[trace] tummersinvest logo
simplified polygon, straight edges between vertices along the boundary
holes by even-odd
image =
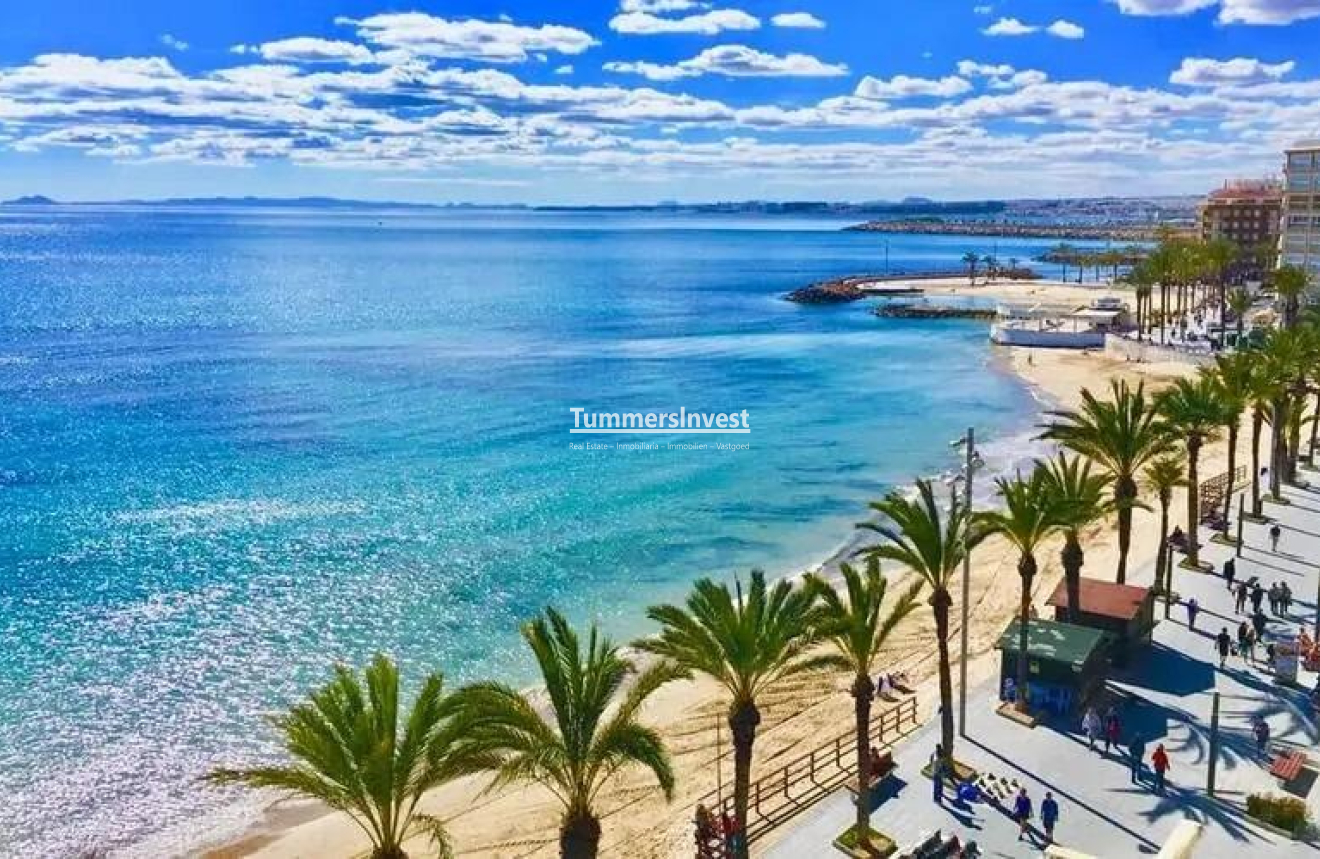
[[[621,413],[591,412],[579,407],[572,407],[573,425],[568,432],[577,434],[750,434],[750,416],[746,409],[736,412],[690,412],[684,407],[675,412],[631,412]]]

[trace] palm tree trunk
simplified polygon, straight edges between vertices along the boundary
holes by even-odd
[[[560,826],[560,846],[562,859],[595,859],[598,853],[601,834],[601,827],[598,819],[588,811],[567,812]]]
[[[1252,434],[1252,515],[1257,518],[1261,518],[1262,508],[1260,486],[1260,448],[1264,417],[1262,408],[1258,405],[1253,407]]]
[[[1061,562],[1064,570],[1067,600],[1067,616],[1070,623],[1078,623],[1080,608],[1080,582],[1081,572],[1084,562],[1084,553],[1076,530],[1068,530],[1065,536],[1065,541],[1061,554]]]
[[[1028,712],[1028,691],[1029,637],[1031,598],[1031,588],[1037,566],[1033,555],[1026,553],[1020,557],[1018,568],[1021,581],[1018,658],[1017,663],[1017,696],[1016,707],[1021,712]]]
[[[1288,435],[1287,467],[1285,477],[1290,484],[1297,484],[1297,465],[1300,455],[1301,429],[1301,420],[1305,407],[1305,394],[1297,396],[1290,412],[1291,418],[1289,422]]]
[[[761,718],[758,710],[753,700],[736,704],[730,713],[728,720],[734,748],[734,797],[737,832],[734,853],[735,859],[748,859],[747,830],[747,820],[753,747],[756,731]]]
[[[1155,577],[1156,589],[1163,594],[1164,604],[1164,613],[1166,620],[1170,614],[1171,588],[1169,588],[1171,576],[1168,571],[1168,563],[1170,559],[1170,552],[1168,544],[1168,536],[1171,496],[1161,493],[1161,500],[1160,540],[1157,555],[1157,564]]]
[[[1222,520],[1223,524],[1222,534],[1227,538],[1229,530],[1229,521],[1235,476],[1239,429],[1241,415],[1239,414],[1228,424],[1228,459],[1227,463],[1228,481],[1225,488]]]
[[[856,810],[856,832],[859,846],[864,847],[869,846],[870,797],[868,788],[870,781],[869,726],[872,700],[875,693],[875,686],[867,674],[859,674],[855,679],[852,687],[855,709],[856,744],[858,787]]]
[[[1320,392],[1317,392],[1315,404],[1313,408],[1309,449],[1305,458],[1308,464],[1314,465],[1315,461],[1315,450],[1318,440],[1320,440]]]
[[[1132,518],[1132,504],[1137,496],[1137,488],[1131,477],[1124,477],[1117,480],[1114,491],[1118,507],[1117,517],[1118,525],[1119,555],[1116,581],[1120,584],[1125,583],[1127,563],[1131,540]]]
[[[1167,309],[1168,295],[1168,289],[1166,285],[1161,284],[1160,289],[1160,341],[1161,345],[1165,345],[1167,341],[1167,333],[1168,313]]]
[[[953,700],[949,644],[949,613],[953,600],[946,588],[940,588],[933,593],[930,600],[933,610],[936,632],[938,659],[941,729],[942,748],[949,762],[953,762],[954,734]]]
[[[1199,497],[1198,466],[1199,454],[1202,443],[1200,437],[1194,434],[1188,438],[1187,445],[1188,467],[1187,508],[1187,559],[1190,567],[1195,568],[1199,567]]]
[[[1273,498],[1281,498],[1281,484],[1287,456],[1286,437],[1288,422],[1288,405],[1286,397],[1281,396],[1274,400],[1274,414],[1271,429],[1271,459],[1270,490]]]

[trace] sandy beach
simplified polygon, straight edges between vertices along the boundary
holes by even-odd
[[[722,773],[726,786],[732,769],[722,695],[711,683],[675,683],[654,696],[646,716],[666,737],[679,778],[676,798],[667,804],[640,773],[625,773],[602,798],[603,854],[638,858],[690,855],[692,810],[697,798],[716,787],[717,729],[724,732]],[[532,787],[483,793],[487,779],[473,778],[432,793],[424,803],[424,811],[445,818],[458,856],[535,857],[557,855],[558,806],[548,792]],[[756,744],[757,767],[770,767],[850,730],[852,710],[845,677],[824,675],[795,680],[762,701],[763,720]],[[348,818],[301,803],[283,802],[273,807],[265,822],[243,839],[205,854],[213,859],[254,856],[269,859],[334,859],[366,855],[366,841]],[[1079,352],[1004,349],[987,345],[1048,402],[1074,406],[1084,386],[1101,391],[1112,377],[1146,381],[1153,388],[1194,371],[1183,364],[1136,364]],[[1016,609],[1019,594],[1015,553],[1002,542],[991,541],[975,552],[971,587],[971,683],[980,683],[992,674],[995,664],[993,644]],[[930,612],[923,607],[901,627],[881,664],[884,669],[906,671],[917,684],[920,717],[928,718],[933,711],[935,666]],[[918,283],[929,295],[958,294],[1003,299],[1079,305],[1113,290],[1104,286],[1016,281],[969,288],[965,280]],[[1109,523],[1087,535],[1085,574],[1112,578],[1117,556],[1116,534]],[[1130,565],[1149,563],[1157,549],[1157,513],[1136,511]],[[1041,553],[1035,596],[1040,603],[1050,595],[1061,573],[1057,542]],[[1225,470],[1226,449],[1222,441],[1206,447],[1200,472],[1207,477]],[[427,855],[419,841],[413,855]],[[959,609],[955,605],[955,651]],[[901,579],[903,571],[891,569],[886,572]]]

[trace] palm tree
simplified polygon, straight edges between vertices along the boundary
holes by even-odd
[[[982,260],[986,268],[987,276],[987,281],[992,281],[998,276],[998,261],[996,257],[992,255],[985,255]]]
[[[1250,445],[1251,455],[1251,487],[1252,501],[1251,514],[1254,519],[1262,518],[1261,468],[1260,459],[1261,444],[1264,425],[1271,416],[1277,384],[1269,371],[1263,350],[1254,348],[1244,353],[1250,355],[1254,364],[1248,398],[1252,414],[1251,439]]]
[[[867,787],[870,783],[869,733],[871,704],[876,690],[871,675],[876,659],[898,624],[914,610],[924,581],[919,581],[905,592],[888,612],[883,611],[888,582],[881,573],[878,558],[868,560],[864,576],[846,562],[840,566],[847,597],[846,605],[834,587],[817,575],[808,576],[805,585],[815,593],[820,605],[821,634],[835,649],[829,663],[852,674],[851,694],[854,698],[858,784],[858,800],[856,806],[856,831],[859,845],[865,848],[869,843],[870,803],[867,796]]]
[[[497,774],[490,789],[518,782],[534,782],[545,786],[563,805],[559,836],[561,856],[567,859],[593,859],[598,853],[602,825],[592,803],[601,789],[621,768],[635,764],[651,771],[667,800],[672,799],[675,781],[670,759],[658,734],[637,720],[643,704],[660,686],[678,676],[673,667],[660,662],[638,676],[625,692],[624,686],[637,669],[593,624],[584,647],[577,634],[558,612],[547,608],[543,616],[524,624],[521,631],[536,660],[550,704],[545,715],[516,689],[495,682],[468,686],[457,695],[472,721],[472,742],[494,758],[491,768]]]
[[[976,271],[981,258],[978,254],[969,251],[962,256],[962,262],[967,266],[970,285],[975,286]]]
[[[1255,356],[1248,352],[1237,351],[1224,355],[1218,355],[1211,375],[1218,387],[1219,398],[1224,407],[1223,412],[1228,440],[1228,484],[1225,490],[1223,515],[1224,534],[1227,534],[1237,462],[1238,442],[1241,421],[1253,389],[1256,367]]]
[[[1060,529],[1060,510],[1045,478],[1044,468],[1038,465],[1027,479],[1018,476],[1013,480],[997,479],[996,486],[1004,505],[1003,509],[984,513],[980,518],[985,528],[991,533],[1003,536],[1019,553],[1018,569],[1021,589],[1020,597],[1019,642],[1017,666],[1016,705],[1019,711],[1026,712],[1028,705],[1028,648],[1032,585],[1039,568],[1035,555],[1041,544]]]
[[[1131,540],[1132,512],[1138,497],[1136,477],[1145,465],[1168,450],[1172,443],[1166,426],[1145,394],[1144,383],[1132,389],[1125,380],[1113,380],[1111,384],[1111,399],[1101,401],[1088,390],[1082,392],[1083,403],[1080,409],[1053,411],[1041,438],[1056,441],[1065,447],[1091,460],[1112,478],[1114,499],[1118,518],[1119,556],[1116,580],[1124,584]]]
[[[1219,428],[1225,424],[1227,410],[1212,376],[1201,374],[1194,380],[1178,379],[1173,386],[1160,393],[1157,400],[1158,410],[1171,429],[1183,439],[1187,458],[1188,495],[1187,504],[1187,565],[1193,568],[1199,568],[1199,487],[1198,472],[1199,454],[1205,442],[1213,440]]]
[[[731,697],[727,718],[734,750],[734,796],[737,830],[744,836],[736,841],[738,859],[747,859],[746,822],[754,740],[761,717],[756,701],[763,692],[789,677],[820,666],[804,655],[815,642],[819,614],[813,593],[782,580],[768,588],[763,571],[754,570],[746,598],[737,582],[737,596],[725,585],[706,579],[698,580],[683,606],[664,605],[648,608],[648,617],[662,626],[658,636],[637,642],[636,647],[662,657],[683,674],[706,674],[724,687]]]
[[[1171,581],[1169,537],[1169,519],[1174,489],[1187,485],[1182,464],[1175,456],[1166,456],[1152,462],[1145,470],[1144,481],[1146,488],[1157,496],[1160,507],[1160,525],[1155,582],[1156,592],[1164,594],[1166,619],[1169,614]]]
[[[427,834],[437,842],[441,856],[451,855],[441,820],[417,812],[418,803],[425,791],[490,766],[491,759],[468,743],[468,725],[455,696],[444,696],[442,675],[433,672],[426,677],[410,709],[401,710],[399,670],[388,657],[378,654],[363,672],[361,679],[347,667],[336,666],[333,680],[282,715],[269,720],[283,736],[284,747],[294,764],[213,771],[207,778],[214,783],[278,789],[318,800],[348,815],[367,835],[372,845],[371,859],[406,859],[403,842],[413,834]]]
[[[1081,531],[1109,515],[1115,508],[1115,503],[1109,493],[1112,478],[1108,474],[1092,473],[1092,463],[1080,457],[1068,457],[1061,453],[1043,465],[1042,474],[1050,500],[1049,506],[1054,509],[1065,539],[1061,555],[1061,562],[1065,576],[1068,618],[1070,622],[1077,622],[1079,612],[1081,571],[1085,558],[1080,539]]]
[[[950,587],[965,555],[985,538],[985,531],[971,516],[966,500],[955,495],[950,504],[947,516],[942,516],[930,480],[918,480],[916,498],[909,498],[897,491],[891,492],[880,501],[871,503],[870,507],[883,517],[881,521],[861,523],[857,527],[878,533],[883,542],[860,551],[865,557],[892,560],[908,568],[922,578],[931,591],[928,603],[932,609],[936,631],[941,712],[941,746],[949,762],[953,762],[954,732],[949,645],[949,613],[953,603]]]
[[[1301,297],[1305,294],[1310,284],[1310,273],[1300,266],[1284,264],[1274,271],[1270,279],[1272,285],[1282,305],[1282,328],[1291,330],[1296,324],[1298,317]]]
[[[1226,316],[1227,298],[1227,282],[1229,269],[1237,259],[1240,252],[1238,246],[1233,242],[1223,238],[1216,238],[1203,243],[1201,251],[1206,270],[1212,273],[1216,289],[1221,327],[1222,332]],[[1220,349],[1223,347],[1223,337],[1221,333]]]
[[[1227,307],[1234,317],[1236,321],[1237,348],[1242,348],[1242,339],[1244,335],[1245,319],[1253,304],[1253,298],[1250,292],[1242,287],[1230,291],[1227,300]]]

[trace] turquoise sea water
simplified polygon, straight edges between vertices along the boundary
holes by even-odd
[[[200,787],[196,778],[213,765],[253,760],[273,747],[258,718],[320,680],[334,658],[360,662],[378,648],[394,653],[413,671],[440,666],[454,683],[489,675],[530,683],[515,626],[550,602],[580,621],[597,619],[622,639],[645,632],[644,606],[679,597],[695,577],[762,567],[783,574],[820,560],[845,539],[870,497],[953,463],[947,441],[969,423],[1007,453],[1036,416],[1030,393],[992,362],[984,323],[877,320],[863,305],[805,309],[780,300],[782,293],[821,277],[882,268],[883,238],[837,231],[837,222],[624,216],[53,209],[0,211],[0,856],[64,856],[96,845],[135,855],[166,855],[251,821],[262,799]],[[750,411],[752,434],[685,438],[750,444],[743,452],[663,450],[622,452],[570,450],[570,409]],[[891,266],[948,268],[980,239],[888,236]],[[1028,259],[1047,242],[999,242],[998,256]]]

